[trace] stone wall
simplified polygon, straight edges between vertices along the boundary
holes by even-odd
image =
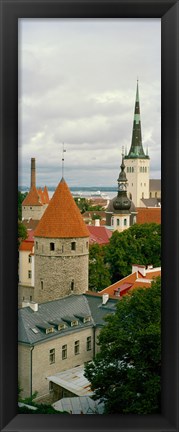
[[[88,270],[89,238],[57,239],[41,238],[35,237],[35,281],[34,300],[40,303],[53,300],[72,294],[81,294],[88,290]],[[72,243],[75,244],[75,250],[72,250]]]
[[[46,209],[48,205],[47,203],[46,205],[34,206],[22,206],[22,219],[27,219],[32,218],[34,220],[40,220]]]

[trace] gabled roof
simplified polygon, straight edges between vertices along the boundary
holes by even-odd
[[[152,223],[162,224],[161,223],[161,209],[160,207],[148,208],[144,208],[140,207],[136,209],[137,211],[137,216],[136,216],[138,225],[139,224]]]
[[[64,179],[62,178],[53,195],[48,206],[41,219],[34,233],[34,237],[60,238],[68,238],[89,237],[89,233],[80,212],[68,187]]]
[[[111,238],[112,234],[112,233],[110,230],[103,226],[97,226],[87,225],[87,228],[90,234],[90,244],[94,244],[97,243],[100,245],[109,243],[109,239]]]
[[[142,202],[146,208],[149,208],[153,207],[151,208],[161,207],[161,198],[142,198],[141,200]]]
[[[102,301],[100,296],[96,297],[84,294],[78,295],[73,295],[44,303],[38,304],[38,311],[34,311],[29,307],[20,308],[18,311],[18,341],[24,343],[29,344],[33,344],[47,340],[59,337],[77,332],[83,329],[91,327],[95,324],[100,326],[104,324],[104,316],[110,313],[114,313],[116,304],[117,304],[118,300],[109,300],[106,305],[102,306]],[[80,315],[91,316],[91,321],[78,320],[78,325],[72,327],[65,320],[66,324],[65,329],[59,330],[55,327],[53,332],[48,334],[40,327],[42,323],[48,325],[53,322],[61,322],[68,316],[74,319]]]
[[[30,190],[28,194],[25,198],[22,203],[22,206],[41,206],[45,204],[49,204],[49,197],[47,188],[45,185],[44,192],[41,188],[37,189],[35,185],[33,185]]]
[[[145,273],[145,277],[140,271],[136,271],[127,276],[111,285],[99,292],[98,294],[102,295],[103,294],[108,294],[112,298],[117,295],[117,291],[119,290],[120,294],[119,298],[125,294],[130,290],[135,288],[144,287],[150,287],[151,285],[152,280],[153,280],[159,276],[161,276],[161,268],[155,268],[151,269],[146,269]]]

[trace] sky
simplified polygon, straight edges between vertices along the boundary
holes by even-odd
[[[32,156],[36,159],[36,178],[37,186],[57,186],[62,176],[62,150],[64,142],[64,176],[68,186],[117,186],[117,180],[120,169],[122,148],[124,147],[129,152],[131,142],[137,79],[139,80],[139,90],[143,146],[145,152],[147,147],[150,158],[150,178],[161,178],[161,19],[136,19],[19,19],[18,55],[19,95],[19,124],[18,147],[19,161],[18,174],[20,186],[30,186],[30,166]]]

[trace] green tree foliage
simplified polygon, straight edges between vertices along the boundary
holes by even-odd
[[[38,404],[34,404],[32,405],[38,408],[35,410],[29,408],[25,406],[19,407],[18,408],[18,413],[21,414],[69,414],[66,412],[61,412],[54,409],[51,405],[46,404],[42,404],[36,405]]]
[[[153,284],[151,288],[140,288],[125,296],[118,302],[116,313],[105,318],[107,323],[101,331],[99,337],[100,353],[98,353],[93,361],[85,366],[85,375],[90,382],[95,393],[95,398],[104,400],[106,413],[137,414],[151,414],[160,412],[160,386],[161,364],[161,281],[159,277]]]
[[[21,242],[27,238],[27,230],[26,228],[21,221],[18,220],[18,249],[19,247]]]
[[[87,211],[101,211],[105,209],[102,206],[98,205],[94,206],[92,205],[92,201],[84,198],[80,198],[76,197],[74,199],[79,209],[82,214],[86,212]]]
[[[97,244],[93,244],[95,245],[90,245],[89,250],[89,289],[93,291],[99,291],[105,288],[110,285],[111,282],[110,277],[109,267],[107,263],[105,263],[105,246],[100,246]]]
[[[132,264],[136,264],[136,263],[147,266],[147,265],[151,264],[155,267],[161,266],[161,225],[153,223],[150,224],[136,224],[121,233],[115,231],[112,236],[109,243],[106,248],[106,252],[105,261],[109,264],[111,273],[112,283],[113,283],[131,273]]]
[[[22,203],[26,196],[27,196],[27,192],[23,193],[19,191],[18,192],[18,220],[22,220]]]

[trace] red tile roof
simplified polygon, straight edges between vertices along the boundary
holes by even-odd
[[[100,245],[109,243],[109,239],[111,238],[112,234],[112,232],[108,229],[106,227],[100,226],[86,225],[88,230],[90,234],[90,238],[89,240],[90,244],[94,244],[97,243]]]
[[[45,185],[44,191],[40,188],[41,189],[37,189],[36,186],[33,185],[30,190],[28,194],[25,198],[23,202],[22,201],[22,206],[41,206],[49,203],[49,199],[47,187]]]
[[[136,218],[137,220],[135,221],[139,224],[150,223],[156,223],[161,224],[161,208],[158,207],[154,208],[145,208],[139,207],[136,209],[137,213]]]
[[[30,241],[24,240],[25,241],[21,242],[19,249],[19,251],[27,251],[32,252],[33,247],[34,245],[34,241]]]
[[[100,294],[109,294],[110,297],[115,295],[117,293],[117,289],[120,288],[120,296],[122,296],[132,289],[142,287],[150,287],[151,285],[151,281],[148,281],[154,279],[161,275],[161,270],[157,268],[156,269],[150,270],[146,270],[146,276],[144,276],[137,271],[137,272],[132,273],[129,275],[120,280],[106,288],[101,291],[100,290]]]
[[[89,237],[89,232],[84,222],[80,212],[68,187],[64,179],[62,178],[53,195],[48,206],[34,232],[34,236],[38,237],[59,238]]]

